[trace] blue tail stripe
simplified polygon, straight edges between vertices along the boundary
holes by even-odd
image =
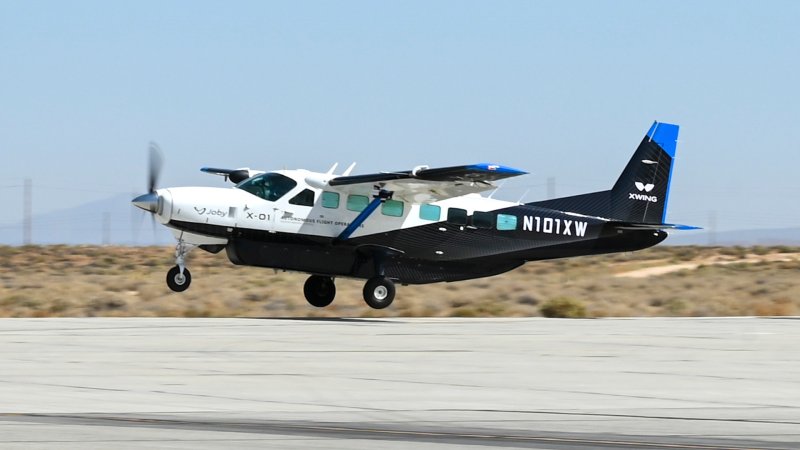
[[[663,211],[662,218],[662,223],[666,221],[672,178],[675,163],[674,159],[676,153],[677,141],[679,130],[679,126],[674,124],[660,123],[655,121],[646,135],[655,142],[672,158],[668,179]]]
[[[669,156],[674,158],[676,150],[679,127],[678,125],[655,122],[648,132],[647,136],[653,141],[655,141]]]

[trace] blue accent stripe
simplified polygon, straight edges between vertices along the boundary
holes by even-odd
[[[381,197],[376,197],[367,206],[342,232],[335,240],[338,242],[347,240],[355,231],[378,207],[381,203]]]

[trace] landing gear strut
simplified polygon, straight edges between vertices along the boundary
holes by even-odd
[[[334,299],[336,291],[335,285],[332,278],[326,276],[312,275],[306,280],[304,287],[304,295],[310,305],[317,307],[324,307],[329,305]]]
[[[395,287],[393,282],[388,278],[380,276],[376,276],[368,280],[364,287],[363,292],[364,299],[367,304],[374,309],[382,309],[388,307],[392,303],[395,296]]]
[[[194,245],[188,244],[181,238],[179,238],[175,253],[176,261],[176,266],[169,270],[167,274],[166,281],[169,288],[175,292],[183,292],[190,286],[191,280],[191,275],[189,271],[185,266],[185,257],[194,247]]]

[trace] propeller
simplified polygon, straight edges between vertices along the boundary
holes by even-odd
[[[163,153],[157,143],[151,141],[149,145],[149,159],[148,163],[149,168],[148,175],[148,193],[153,193],[155,191],[162,168],[163,164]]]
[[[133,199],[132,203],[139,208],[152,213],[157,213],[159,196],[156,192],[158,181],[163,164],[163,153],[158,145],[154,142],[150,142],[149,147],[148,170],[148,176],[147,185],[148,193],[139,196]]]

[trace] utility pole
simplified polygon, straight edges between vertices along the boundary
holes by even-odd
[[[709,211],[709,228],[708,239],[709,237],[708,246],[716,246],[717,244],[716,227],[717,229],[717,216],[716,211]]]
[[[106,246],[110,245],[111,234],[110,223],[110,212],[103,212],[103,221],[102,246]]]
[[[24,180],[23,193],[23,245],[30,245],[32,242],[32,181],[29,177]]]
[[[550,200],[556,198],[556,178],[554,177],[548,177],[547,180],[547,199]]]

